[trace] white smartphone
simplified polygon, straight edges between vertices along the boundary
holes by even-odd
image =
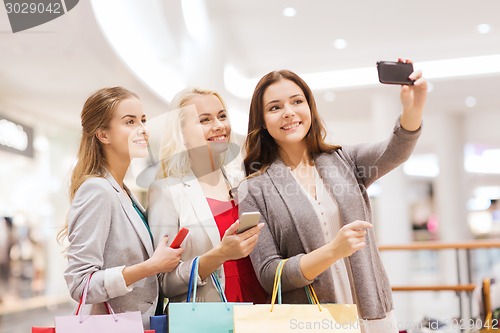
[[[236,233],[238,234],[243,232],[253,227],[257,226],[260,220],[261,213],[257,212],[245,212],[243,213],[242,213],[239,219],[239,227]]]

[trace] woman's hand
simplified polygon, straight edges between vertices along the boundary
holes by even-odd
[[[226,231],[220,243],[206,253],[200,256],[199,267],[199,275],[202,280],[206,278],[226,261],[229,260],[236,260],[248,256],[253,250],[257,242],[260,232],[264,225],[264,223],[260,223],[256,226],[240,234],[235,234],[239,226],[239,220],[236,220]]]
[[[335,237],[329,244],[331,248],[332,253],[339,259],[347,257],[358,251],[366,246],[365,236],[367,232],[366,229],[373,227],[371,223],[364,221],[357,220],[342,227],[339,231]]]
[[[366,229],[373,227],[371,223],[364,221],[357,220],[342,227],[332,241],[313,251],[304,255],[300,259],[300,265],[303,276],[309,280],[313,280],[327,269],[338,260],[349,256],[358,251],[366,246],[365,236],[367,232]]]
[[[427,81],[422,76],[422,72],[419,70],[413,72],[409,77],[416,82],[412,85],[402,85],[400,96],[403,107],[403,113],[401,117],[401,126],[408,131],[414,131],[420,128],[423,109],[426,101],[427,93]],[[398,61],[408,63],[412,63],[412,61],[408,59],[404,60],[399,57]]]
[[[179,263],[181,259],[181,255],[183,251],[183,248],[174,249],[166,245],[168,241],[168,236],[165,235],[161,240],[159,244],[154,252],[153,256],[149,259],[150,263],[155,271],[157,271],[157,274],[162,273],[167,273],[173,271]]]
[[[239,219],[227,229],[219,245],[220,246],[220,250],[225,260],[236,260],[248,256],[253,250],[256,244],[261,230],[264,226],[264,223],[260,223],[256,226],[240,234],[235,234],[239,226]]]
[[[162,273],[170,272],[179,264],[183,250],[182,248],[177,249],[173,249],[167,246],[168,236],[164,236],[151,257],[145,261],[131,266],[125,267],[122,272],[126,285],[128,286],[144,278]]]

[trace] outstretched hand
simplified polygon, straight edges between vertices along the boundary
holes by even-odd
[[[366,241],[365,237],[367,233],[366,229],[373,227],[371,223],[364,221],[357,220],[353,222],[343,226],[331,242],[332,248],[335,253],[341,258],[347,257],[358,251],[366,246]]]

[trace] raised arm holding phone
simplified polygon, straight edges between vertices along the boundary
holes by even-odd
[[[401,86],[401,99],[403,111],[388,139],[382,142],[342,147],[325,143],[326,131],[318,112],[312,92],[306,83],[296,74],[287,70],[269,72],[258,82],[251,100],[248,134],[245,144],[246,156],[244,162],[248,178],[239,186],[240,212],[259,211],[267,227],[262,230],[259,241],[250,256],[259,280],[268,293],[272,290],[276,267],[282,259],[289,259],[284,266],[282,278],[283,303],[309,303],[303,287],[312,283],[321,303],[356,303],[363,322],[363,332],[398,332],[393,313],[391,289],[379,255],[372,224],[370,203],[366,190],[372,183],[405,161],[410,155],[420,134],[421,117],[428,87],[419,71],[408,75],[413,84]]]

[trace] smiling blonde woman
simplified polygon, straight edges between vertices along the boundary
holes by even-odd
[[[167,233],[172,239],[181,227],[189,229],[189,234],[183,245],[185,249],[181,263],[174,271],[162,275],[161,281],[164,294],[171,302],[185,301],[193,258],[199,256],[198,301],[221,301],[220,297],[213,282],[208,278],[212,272],[217,272],[229,301],[235,302],[239,301],[261,303],[265,302],[267,295],[258,282],[248,255],[253,250],[258,238],[262,224],[236,235],[238,227],[238,205],[232,196],[231,190],[242,179],[243,171],[237,159],[232,161],[228,156],[236,146],[236,155],[240,150],[234,143],[228,112],[222,98],[214,91],[189,88],[178,94],[172,103],[167,119],[160,151],[161,164],[160,177],[149,187],[149,199],[148,214],[155,239]]]

